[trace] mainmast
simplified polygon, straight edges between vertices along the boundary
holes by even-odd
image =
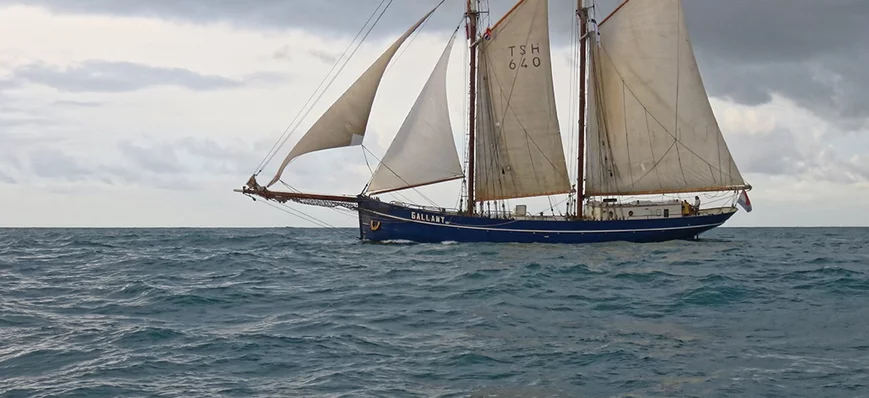
[[[469,87],[469,128],[467,184],[467,214],[473,214],[475,207],[475,179],[475,128],[476,98],[476,60],[476,46],[477,26],[478,16],[475,4],[476,0],[467,0],[467,22],[470,60]]]
[[[584,163],[586,116],[586,79],[588,36],[587,21],[588,23],[588,11],[584,6],[584,0],[577,0],[577,15],[579,19],[580,30],[579,28],[581,47],[580,53],[579,104],[579,117],[578,150],[576,194],[576,214],[579,219],[583,218],[583,202],[585,198],[584,191]]]

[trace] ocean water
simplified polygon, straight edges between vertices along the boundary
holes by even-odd
[[[627,397],[734,397],[869,397],[869,229],[717,229],[700,241],[645,244],[614,243],[579,246],[496,244],[375,244],[358,242],[355,230],[282,229],[0,229],[0,396],[5,397],[418,397]]]

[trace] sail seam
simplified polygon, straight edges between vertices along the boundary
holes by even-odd
[[[649,124],[648,112],[646,112],[644,116],[645,121],[646,125],[647,134],[649,138],[649,143],[650,151],[654,160],[656,158],[653,144],[652,143],[652,137],[651,130]],[[661,161],[656,161],[655,165],[653,165],[652,170],[654,170],[657,178],[659,187],[663,188],[663,184],[661,180],[660,173],[657,168],[657,164]],[[666,156],[666,152],[661,158],[662,160]]]
[[[628,165],[629,163],[628,171],[631,178],[631,186],[634,187],[635,181],[633,175],[633,164],[631,158],[630,142],[629,129],[627,115],[627,99],[626,94],[627,84],[622,80],[622,94],[623,116],[624,122],[625,144],[627,151]],[[632,94],[632,95],[636,100],[636,96]],[[639,102],[638,98],[636,102]]]
[[[400,176],[390,168],[379,158],[370,151],[366,147],[362,146],[364,151],[366,151],[378,160],[380,166],[386,167],[386,169],[392,173],[406,184],[408,183]],[[420,196],[426,200],[431,204],[436,206],[436,203],[426,196],[414,188],[415,193],[416,191]]]
[[[676,39],[676,65],[675,69],[676,73],[675,96],[675,110],[674,127],[677,141],[680,141],[679,120],[679,104],[680,83],[681,79],[680,72],[681,48],[679,35],[681,35],[681,24],[678,23]],[[686,185],[689,185],[685,173],[678,144],[676,148],[677,152],[677,158],[679,162],[681,174]],[[681,7],[677,7],[677,13],[681,18]],[[698,156],[702,160],[711,166],[711,164]]]

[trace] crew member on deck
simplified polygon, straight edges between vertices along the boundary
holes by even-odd
[[[700,211],[700,206],[701,202],[699,196],[695,196],[694,207],[694,213],[695,215],[699,215]]]
[[[691,206],[686,200],[682,200],[681,207],[682,211],[681,212],[682,216],[687,216],[691,215],[692,211]]]

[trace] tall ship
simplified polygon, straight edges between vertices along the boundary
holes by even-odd
[[[738,211],[737,204],[751,212],[747,191],[751,189],[741,175],[722,134],[705,90],[689,36],[681,0],[623,0],[611,13],[598,21],[592,4],[582,0],[565,12],[575,13],[575,96],[576,138],[563,139],[556,108],[550,41],[548,0],[520,0],[496,22],[483,28],[479,1],[467,0],[462,22],[450,38],[416,100],[361,194],[337,195],[274,189],[289,165],[301,156],[316,156],[315,152],[363,144],[372,105],[388,65],[408,38],[419,29],[438,7],[411,26],[319,117],[283,159],[273,178],[261,186],[255,173],[238,192],[268,201],[350,209],[358,213],[359,237],[368,241],[570,243],[618,241],[645,242],[691,239],[726,222]],[[468,49],[467,132],[463,132],[465,160],[461,161],[452,129],[447,98],[447,69],[452,48],[462,25]],[[381,195],[461,179],[458,209],[382,200]],[[563,205],[532,214],[522,202],[537,197],[561,197]],[[717,205],[700,204],[700,196],[726,199]]]

